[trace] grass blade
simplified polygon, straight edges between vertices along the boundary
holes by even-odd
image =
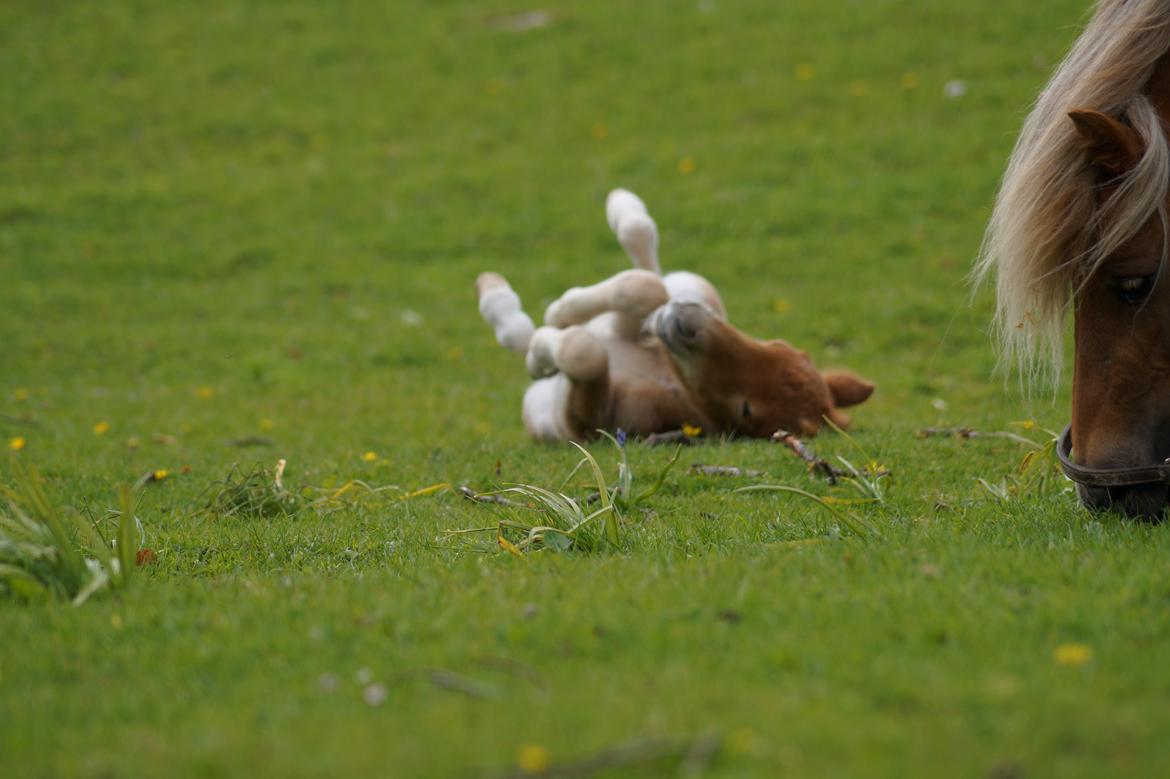
[[[847,511],[841,511],[817,495],[798,488],[782,485],[753,485],[739,488],[733,492],[776,491],[794,494],[817,503],[836,517],[856,535],[864,540],[876,535],[880,535],[876,529],[865,520]]]

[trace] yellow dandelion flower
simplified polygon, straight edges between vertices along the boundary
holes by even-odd
[[[905,72],[900,79],[900,84],[903,89],[909,91],[917,88],[920,83],[919,76],[914,72]]]
[[[677,168],[679,172],[684,175],[688,175],[694,172],[696,165],[695,160],[689,156],[685,156],[678,161]]]
[[[263,418],[259,420],[259,426],[261,430],[272,430],[275,426],[275,422],[271,419],[267,418]]]
[[[378,460],[378,456],[375,452],[371,451],[367,451],[361,455],[361,460],[365,462],[373,462]]]
[[[791,309],[791,303],[786,299],[776,299],[773,304],[773,308],[776,313],[783,314],[788,313]]]
[[[17,402],[26,402],[29,398],[29,393],[27,389],[23,388],[18,388],[13,391],[13,399]]]
[[[162,481],[166,479],[169,473],[167,469],[156,469],[152,475],[154,481]]]
[[[550,756],[548,750],[541,746],[533,744],[524,744],[517,750],[517,765],[521,772],[527,774],[536,774],[546,772],[551,764]]]
[[[683,424],[682,431],[686,437],[693,438],[702,434],[702,430],[701,427],[689,425],[690,424]]]
[[[26,440],[22,437],[19,436],[9,439],[9,449],[12,451],[22,451],[26,446]]]
[[[1077,667],[1085,664],[1092,659],[1092,651],[1090,647],[1081,643],[1067,643],[1057,646],[1054,652],[1054,660],[1059,665]]]
[[[608,129],[606,124],[602,122],[597,122],[592,126],[591,133],[594,140],[603,140],[607,138],[608,134]]]
[[[1010,422],[1010,426],[1026,430],[1031,430],[1035,428],[1036,424],[1034,420],[1022,420],[1020,421],[1014,421]]]
[[[497,538],[497,542],[501,549],[502,549],[517,557],[524,557],[523,552],[515,545],[503,536],[499,535]]]
[[[868,89],[866,82],[858,80],[859,81],[854,81],[849,84],[848,89],[851,96],[858,97],[864,96],[867,93]]]
[[[196,391],[196,396],[202,400],[207,400],[213,398],[216,390],[209,386],[201,386]]]
[[[812,79],[815,74],[815,69],[811,64],[801,63],[796,66],[794,72],[795,78],[800,81],[807,81]]]
[[[94,425],[93,430],[94,435],[100,436],[106,434],[110,429],[109,423],[105,421],[101,421]]]
[[[462,359],[464,355],[464,349],[460,346],[456,345],[448,349],[447,356],[450,360],[455,361]]]

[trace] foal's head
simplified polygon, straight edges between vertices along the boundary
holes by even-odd
[[[1128,238],[1112,249],[1083,277],[1075,280],[1075,358],[1072,423],[1074,452],[1078,463],[1094,468],[1129,468],[1160,463],[1170,456],[1170,282],[1165,271],[1168,233],[1164,218],[1170,204],[1164,204]],[[1085,145],[1086,162],[1096,183],[1097,219],[1092,226],[1099,236],[1108,233],[1117,205],[1134,194],[1126,189],[1129,174],[1140,161],[1146,148],[1140,134],[1127,124],[1093,111],[1073,111],[1070,115]],[[1082,501],[1094,508],[1116,507],[1133,516],[1159,517],[1167,502],[1167,485],[1155,483],[1116,487],[1077,487]]]
[[[769,437],[780,428],[808,436],[818,432],[826,415],[842,428],[849,423],[849,417],[836,409],[865,401],[873,391],[875,386],[847,373],[820,374],[807,355],[781,340],[761,341],[746,336],[699,303],[674,301],[658,310],[650,321],[654,332],[666,346],[677,374],[701,410],[723,431],[754,437]]]

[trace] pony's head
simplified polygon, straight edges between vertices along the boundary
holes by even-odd
[[[666,347],[675,371],[702,412],[721,429],[750,437],[768,437],[782,428],[805,436],[816,435],[826,416],[840,427],[848,426],[849,418],[838,408],[861,403],[873,393],[874,385],[848,373],[820,373],[807,355],[781,340],[759,341],[742,333],[698,302],[674,301],[657,310],[647,323]]]
[[[1157,208],[1074,280],[1075,356],[1073,383],[1072,442],[1078,463],[1096,469],[1133,469],[1161,462],[1170,456],[1170,279],[1166,275],[1167,243],[1166,215],[1170,207],[1165,190]],[[1069,115],[1083,144],[1085,167],[1094,184],[1094,205],[1099,231],[1108,231],[1116,209],[1149,146],[1141,134],[1125,122],[1093,110],[1074,110]],[[1138,483],[1110,487],[1077,485],[1081,501],[1094,508],[1116,507],[1133,516],[1159,516],[1167,502],[1166,483]]]
[[[1099,0],[1095,15],[1038,99],[1021,132],[1000,189],[982,250],[977,276],[996,275],[998,329],[1007,355],[1018,358],[1028,378],[1049,369],[1054,380],[1059,374],[1066,311],[1075,311],[1075,355],[1072,421],[1072,453],[1075,464],[1104,475],[1112,487],[1077,485],[1081,501],[1093,508],[1115,506],[1132,515],[1159,516],[1168,499],[1165,484],[1125,482],[1125,471],[1160,463],[1170,455],[1170,278],[1166,278],[1167,214],[1170,209],[1170,151],[1164,128],[1170,116],[1170,68],[1166,54],[1170,37],[1170,5],[1163,0]]]

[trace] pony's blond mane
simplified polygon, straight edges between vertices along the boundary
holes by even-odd
[[[1099,0],[1093,18],[1038,98],[1023,127],[1002,180],[974,273],[979,281],[995,272],[997,297],[996,328],[1007,364],[1017,363],[1026,378],[1058,378],[1061,369],[1065,313],[1077,284],[1081,282],[1157,213],[1166,222],[1165,203],[1170,182],[1170,150],[1156,108],[1143,92],[1158,62],[1170,46],[1170,3],[1165,0]],[[1144,155],[1103,205],[1094,196],[1095,177],[1086,162],[1084,145],[1067,113],[1074,109],[1092,109],[1129,123],[1145,141]]]

